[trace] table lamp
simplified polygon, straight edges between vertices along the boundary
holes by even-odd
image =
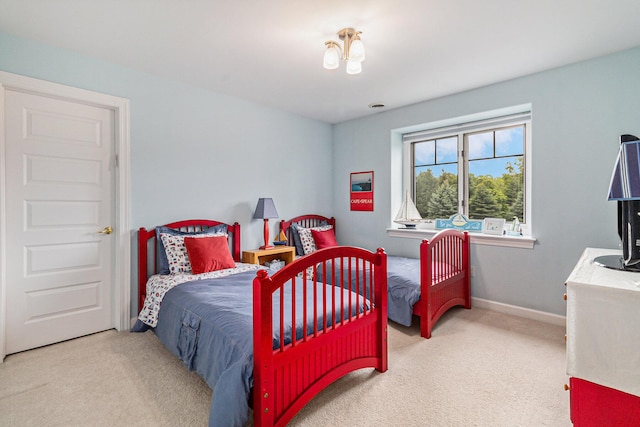
[[[254,214],[253,219],[264,219],[264,245],[258,249],[269,249],[275,247],[269,244],[269,229],[268,218],[278,218],[278,214],[272,198],[259,198]]]
[[[625,134],[620,137],[620,148],[613,171],[609,190],[608,201],[618,201],[618,233],[622,242],[623,256],[606,256],[598,257],[593,261],[597,264],[615,269],[640,272],[640,140],[632,135]]]

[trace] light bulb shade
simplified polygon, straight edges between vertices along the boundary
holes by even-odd
[[[609,188],[608,200],[640,200],[640,140],[621,143],[617,159],[614,168]]]
[[[329,44],[327,50],[325,51],[323,65],[325,69],[337,69],[339,65],[340,55],[337,47],[333,44]]]
[[[353,40],[350,46],[349,59],[351,61],[355,61],[360,62],[364,61],[365,57],[365,51],[364,46],[362,41],[358,37],[358,39]]]
[[[278,214],[273,201],[272,198],[259,198],[254,214],[253,219],[259,219],[278,218]]]
[[[362,69],[362,66],[360,61],[356,61],[350,60],[347,63],[346,70],[347,74],[348,74],[352,75],[361,73]]]

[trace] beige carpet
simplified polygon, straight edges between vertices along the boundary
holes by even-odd
[[[457,308],[448,312],[437,325],[430,340],[420,338],[417,326],[406,328],[391,323],[389,330],[389,369],[384,375],[370,369],[357,371],[337,381],[310,402],[291,422],[290,426],[510,426],[569,426],[569,394],[562,389],[566,381],[564,328],[477,308],[470,310]],[[187,371],[180,362],[168,352],[151,332],[137,334],[113,330],[9,356],[0,367],[0,426],[206,426],[212,390],[197,376]]]

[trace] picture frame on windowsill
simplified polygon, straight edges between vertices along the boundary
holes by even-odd
[[[505,222],[505,218],[485,218],[483,222],[483,231],[482,229],[483,234],[498,235],[502,235]]]

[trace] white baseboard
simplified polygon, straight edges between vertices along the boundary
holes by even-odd
[[[565,326],[567,317],[554,314],[531,309],[497,302],[478,298],[472,297],[472,307],[477,307],[512,315],[561,326]]]

